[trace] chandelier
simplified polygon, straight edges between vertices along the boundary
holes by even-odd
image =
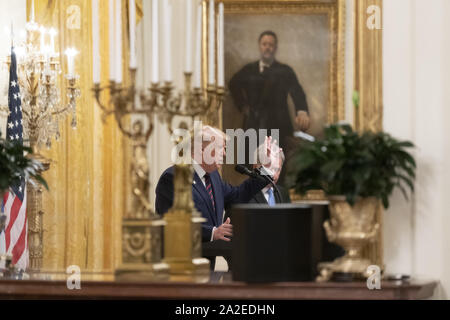
[[[75,84],[79,76],[75,74],[74,59],[78,52],[73,48],[67,48],[64,53],[67,58],[68,71],[65,76],[68,101],[64,105],[61,98],[61,90],[62,84],[60,78],[62,72],[61,67],[60,53],[55,50],[55,38],[59,32],[54,28],[47,29],[43,26],[39,26],[32,18],[26,25],[26,40],[18,43],[13,47],[17,58],[17,70],[21,95],[24,133],[28,139],[32,149],[35,153],[43,146],[51,148],[53,138],[58,141],[60,137],[60,122],[71,114],[71,126],[74,130],[77,126],[76,113],[76,100],[80,95],[80,91]],[[7,59],[8,69],[11,59],[10,55]]]

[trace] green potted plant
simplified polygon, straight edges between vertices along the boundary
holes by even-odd
[[[346,254],[330,264],[323,264],[322,273],[318,280],[328,280],[334,272],[350,274],[360,277],[367,277],[367,267],[371,264],[369,260],[361,258],[361,250],[368,242],[373,240],[377,234],[379,226],[375,221],[375,214],[380,201],[385,208],[389,208],[389,199],[395,188],[399,188],[407,199],[408,189],[414,192],[414,186],[416,163],[413,157],[407,150],[415,146],[409,141],[400,141],[385,132],[370,132],[358,133],[354,131],[351,126],[338,124],[325,127],[324,138],[311,142],[305,141],[293,156],[289,164],[290,168],[291,186],[295,188],[295,192],[303,195],[310,190],[323,190],[330,202],[330,221],[324,222],[324,227],[329,240],[340,245],[346,250]]]
[[[0,196],[11,186],[20,183],[21,177],[24,177],[26,181],[30,181],[32,183],[40,183],[48,189],[47,183],[46,182],[39,173],[42,168],[42,164],[38,161],[29,157],[32,152],[30,148],[26,147],[19,143],[8,141],[0,137]]]

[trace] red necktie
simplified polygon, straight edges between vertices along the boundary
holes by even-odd
[[[212,206],[215,213],[215,209],[214,194],[213,189],[212,187],[210,175],[207,173],[206,172],[204,176],[205,180],[205,184],[208,195],[209,194],[212,204]]]

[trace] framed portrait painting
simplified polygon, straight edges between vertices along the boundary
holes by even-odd
[[[345,0],[280,0],[276,1],[256,0],[221,0],[224,5],[225,67],[225,81],[228,94],[221,112],[221,125],[224,130],[238,128],[279,129],[280,144],[287,156],[294,151],[300,139],[293,134],[302,131],[314,137],[321,137],[325,124],[336,122],[345,118],[344,98],[345,22]],[[224,176],[231,182],[239,183],[243,179],[235,174],[230,166],[224,166]]]

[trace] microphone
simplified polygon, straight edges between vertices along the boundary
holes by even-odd
[[[239,172],[238,173],[246,175],[257,179],[262,177],[253,171],[250,171],[248,168],[243,165],[236,165],[235,167],[235,171]]]

